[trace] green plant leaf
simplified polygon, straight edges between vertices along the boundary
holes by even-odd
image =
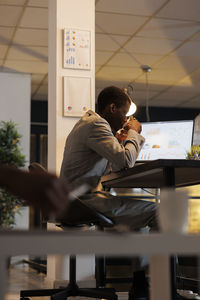
[[[21,153],[20,144],[20,140],[22,136],[18,133],[17,126],[14,122],[10,121],[6,122],[1,120],[0,125],[0,162],[6,164],[12,165],[16,167],[23,167],[25,164],[25,156]],[[0,188],[0,225],[3,227],[12,227],[15,222],[15,213],[19,208],[22,203],[22,201],[16,197],[12,195],[5,190]]]

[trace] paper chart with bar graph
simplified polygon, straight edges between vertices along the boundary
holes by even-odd
[[[90,68],[90,44],[91,46],[90,37],[90,31],[84,30],[68,29],[64,29],[64,56],[63,54],[64,63],[63,61],[64,68],[81,69],[89,70]]]

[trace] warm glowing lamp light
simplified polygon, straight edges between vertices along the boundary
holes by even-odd
[[[137,108],[135,104],[135,102],[134,104],[127,90],[127,88],[124,88],[123,90],[129,98],[131,102],[130,108],[127,114],[125,115],[128,117],[132,115],[136,112]]]
[[[135,102],[134,104],[131,100],[131,105],[129,110],[127,114],[125,115],[128,117],[132,115],[136,112],[137,108],[135,104]]]

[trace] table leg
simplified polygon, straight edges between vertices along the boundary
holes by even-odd
[[[154,255],[150,257],[150,299],[153,300],[171,300],[171,289],[170,274],[171,270],[170,265],[170,261],[169,256],[158,255]]]
[[[7,271],[6,257],[0,255],[0,299],[2,299],[3,300],[5,296],[7,284],[7,275],[8,269]]]
[[[171,256],[170,259],[170,266],[171,282],[171,298],[172,300],[176,300],[177,298],[177,281],[176,277],[177,273],[176,271],[177,265],[176,261],[177,257],[175,256]]]
[[[171,256],[170,261],[170,273],[171,277],[170,284],[171,296],[171,300],[176,300],[176,288],[177,290],[176,283],[176,258],[175,256]],[[165,167],[163,170],[164,180],[165,188],[168,188],[175,189],[175,171],[174,167]],[[162,187],[160,190],[160,195],[162,192]],[[161,199],[161,196],[160,197]]]

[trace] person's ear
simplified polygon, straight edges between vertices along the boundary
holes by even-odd
[[[116,109],[116,106],[113,102],[111,105],[110,103],[110,111],[111,113],[115,113]]]

